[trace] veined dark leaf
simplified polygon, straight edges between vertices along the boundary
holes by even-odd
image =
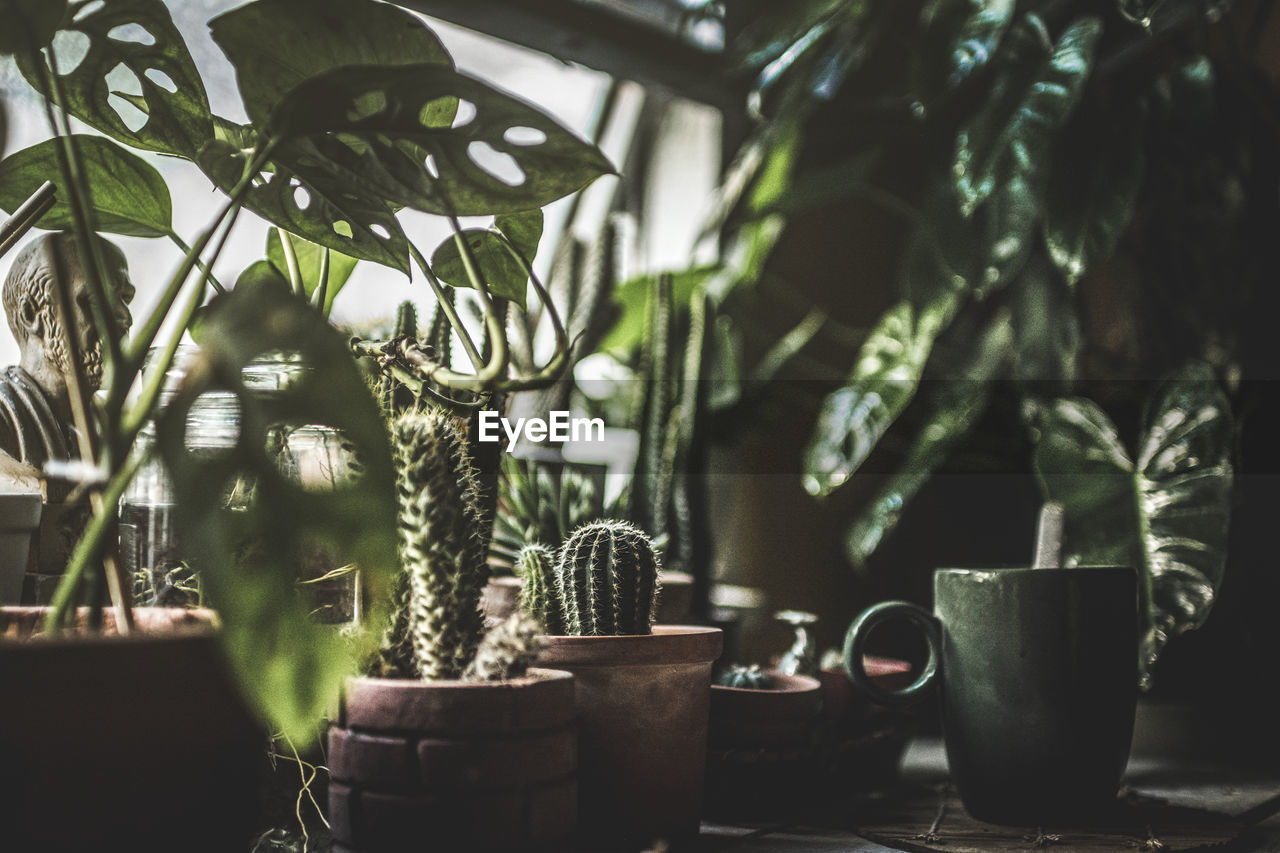
[[[1230,456],[1233,428],[1229,404],[1208,366],[1196,365],[1185,369],[1163,385],[1149,407],[1136,464],[1128,458],[1109,419],[1096,405],[1084,400],[1058,399],[1042,416],[1034,465],[1047,497],[1065,504],[1067,565],[1138,565],[1143,575],[1145,622],[1140,661],[1142,681],[1149,685],[1152,667],[1169,638],[1202,625],[1214,601],[1225,565],[1233,471]]]
[[[409,274],[408,245],[403,231],[392,210],[357,183],[326,172],[318,162],[284,144],[276,147],[271,170],[263,172],[246,197],[245,207],[272,223],[312,242],[352,257],[377,262]],[[207,176],[224,191],[229,191],[240,179],[249,158],[248,153],[226,142],[214,140],[199,154],[198,163]]]
[[[1069,26],[1056,46],[1050,47],[1042,22],[1030,13],[1009,32],[1008,68],[995,92],[978,114],[958,132],[953,169],[963,215],[970,216],[989,201],[984,227],[987,259],[979,289],[989,290],[1004,284],[1025,259],[1043,203],[1048,172],[1045,168],[1053,149],[1056,133],[1071,113],[1087,79],[1102,24],[1095,18],[1082,18]]]
[[[870,4],[861,0],[800,0],[783,8],[775,9],[768,4],[762,5],[741,28],[730,47],[730,61],[737,65],[754,70],[776,61],[785,55],[802,53],[805,39],[816,28],[830,27],[839,18],[855,19],[866,14]]]
[[[182,37],[162,0],[111,0],[82,15],[76,15],[93,1],[79,0],[71,5],[73,16],[66,29],[81,34],[89,41],[86,55],[71,71],[59,66],[67,111],[91,126],[131,146],[193,159],[213,134],[209,103],[201,78]],[[18,64],[24,78],[51,100],[54,95],[42,87],[42,75],[27,56],[18,56]],[[131,97],[120,95],[114,87],[127,85],[133,88],[118,90],[145,100],[146,108],[134,115]],[[144,120],[135,130],[130,127],[131,118]]]
[[[285,232],[297,258],[305,293],[310,301],[320,284],[324,252],[329,250],[329,265],[324,304],[321,309],[325,316],[329,316],[335,296],[342,290],[357,264],[357,259],[318,245],[298,236]],[[272,266],[287,279],[288,267],[283,246],[277,229],[269,229],[266,250],[268,259]]]
[[[1130,221],[1142,181],[1144,160],[1142,142],[1143,112],[1135,106],[1080,124],[1080,131],[1069,135],[1056,150],[1048,188],[1044,226],[1046,243],[1051,257],[1069,284],[1074,285],[1085,272],[1111,255]]]
[[[1081,332],[1077,309],[1070,290],[1049,259],[1044,250],[1035,252],[1004,292],[1013,317],[1014,341],[1013,376],[1019,381],[1040,386],[1045,382],[1067,387],[1076,377],[1076,361],[1080,346]],[[1038,391],[1051,396],[1062,391]]]
[[[0,0],[0,55],[5,55],[40,49],[48,45],[53,38],[66,11],[66,0]]]
[[[265,126],[274,108],[290,90],[307,80],[344,66],[363,65],[389,66],[428,63],[452,66],[451,58],[435,34],[417,17],[393,4],[370,0],[257,0],[210,20],[211,35],[236,68],[239,86],[247,114],[255,125]],[[445,124],[453,118],[449,111]]]
[[[204,319],[204,343],[158,425],[159,446],[176,485],[176,524],[188,552],[200,558],[196,565],[219,608],[225,644],[249,693],[272,721],[293,737],[303,736],[335,704],[342,678],[353,669],[343,636],[311,620],[296,590],[301,557],[319,545],[360,567],[361,583],[369,587],[368,601],[379,609],[389,596],[389,582],[398,565],[395,542],[394,473],[383,420],[341,334],[277,283],[246,283],[212,302]],[[268,429],[306,424],[328,425],[338,430],[359,458],[359,475],[339,481],[331,490],[308,489],[286,475],[269,449]],[[214,389],[235,393],[240,410],[240,432],[234,447],[194,454],[186,448],[186,417],[197,396]],[[249,360],[274,350],[296,353],[305,368],[288,387],[268,395],[248,392],[239,376]],[[224,496],[242,480],[253,484],[248,508],[227,508]],[[382,624],[375,614],[367,624]]]
[[[493,294],[510,300],[524,310],[526,306],[529,279],[523,266],[513,258],[499,236],[487,229],[467,229],[462,232],[479,266],[479,270]],[[519,213],[495,217],[495,226],[531,264],[536,255],[543,228],[543,213],[540,208]],[[468,276],[455,237],[449,236],[434,252],[431,261],[431,268],[441,280],[456,287],[473,287]]]
[[[106,138],[94,135],[72,135],[72,139],[78,150],[91,197],[95,231],[138,237],[162,237],[172,234],[172,205],[168,186],[155,168],[141,158]],[[51,139],[14,153],[0,163],[0,207],[12,213],[47,179],[60,184],[56,139]],[[38,227],[50,230],[73,229],[74,221],[67,193],[59,193],[53,206],[39,221]]]
[[[946,78],[947,85],[953,87],[958,85],[977,69],[989,61],[1010,25],[1016,4],[1015,0],[930,0],[922,12],[922,22],[926,29],[959,20],[959,26],[951,33],[947,53]]]
[[[910,302],[901,302],[884,315],[863,346],[847,385],[827,396],[823,404],[815,431],[804,457],[804,486],[811,494],[826,495],[842,485],[854,474],[913,397],[937,335],[949,323],[958,303],[958,296],[950,290],[918,311]]]
[[[934,384],[929,421],[915,437],[905,458],[846,534],[846,553],[855,567],[864,565],[882,541],[896,526],[907,505],[959,442],[970,433],[987,406],[990,396],[990,382],[1000,374],[1007,362],[1013,335],[1009,314],[1002,311],[984,329],[958,367],[951,372],[954,377]]]
[[[389,202],[439,214],[476,215],[517,212],[543,206],[582,187],[613,169],[601,152],[535,107],[442,65],[423,64],[391,67],[363,66],[342,68],[311,79],[290,91],[271,116],[271,134],[290,140],[333,173],[346,175]],[[456,101],[470,105],[448,126],[439,123],[438,106]]]

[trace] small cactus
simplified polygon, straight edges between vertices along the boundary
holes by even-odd
[[[480,682],[503,681],[524,676],[527,670],[536,660],[545,644],[541,623],[518,610],[490,630],[479,644],[475,657],[462,675],[464,681]]]
[[[774,679],[766,672],[762,671],[758,664],[753,664],[749,666],[734,664],[720,674],[716,680],[717,686],[742,689],[769,690],[774,688]]]
[[[520,608],[527,615],[541,624],[547,634],[558,635],[565,633],[561,602],[557,592],[557,583],[555,569],[555,558],[551,551],[543,545],[535,543],[526,546],[520,551],[516,561],[516,574],[523,582],[520,593]]]
[[[392,440],[398,471],[399,536],[401,561],[409,586],[408,630],[419,676],[429,679],[459,678],[474,658],[483,632],[483,621],[478,604],[487,577],[485,524],[478,500],[478,487],[460,421],[439,411],[400,415],[393,425]]]
[[[650,633],[656,608],[659,561],[650,539],[642,530],[626,522],[601,520],[579,527],[562,546],[556,567],[557,587],[561,602],[566,632],[571,635],[614,635]]]

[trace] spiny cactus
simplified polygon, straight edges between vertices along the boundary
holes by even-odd
[[[561,600],[566,632],[571,635],[650,634],[657,598],[659,561],[650,539],[642,530],[628,523],[619,521],[599,521],[579,527],[562,546],[557,563],[557,587]]]
[[[561,602],[558,595],[555,568],[555,557],[548,547],[535,543],[526,546],[520,551],[515,564],[516,574],[523,582],[520,594],[520,609],[543,626],[546,634],[561,635],[565,633]]]
[[[392,440],[398,471],[399,536],[401,561],[409,586],[408,630],[419,676],[429,679],[459,678],[474,658],[484,628],[479,606],[480,594],[487,580],[485,521],[478,502],[478,488],[467,445],[458,420],[441,412],[405,413],[393,423]]]
[[[464,681],[503,681],[523,676],[527,670],[536,660],[545,644],[542,627],[538,621],[517,610],[489,631],[479,645],[474,659],[468,666],[463,675]]]

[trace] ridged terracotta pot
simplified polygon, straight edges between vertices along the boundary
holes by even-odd
[[[101,632],[87,633],[88,610],[82,610],[70,635],[29,639],[43,622],[44,608],[0,608],[0,682],[5,696],[0,703],[0,849],[16,851],[126,850],[147,853],[180,849],[213,853],[248,849],[258,816],[258,780],[268,740],[244,700],[213,630],[212,612],[140,607],[134,611],[135,633],[118,637],[113,612],[106,612]]]
[[[566,672],[532,669],[527,677],[492,683],[434,682],[365,678],[348,680],[339,721],[329,732],[330,818],[336,851],[376,853],[414,849],[484,851],[560,850],[575,831],[577,811],[577,741],[573,676]]]
[[[583,841],[589,849],[632,849],[660,838],[675,842],[697,835],[702,808],[712,665],[722,651],[721,629],[689,626],[658,625],[651,635],[606,637],[552,636],[541,660],[546,665],[574,673],[580,730],[579,817]]]

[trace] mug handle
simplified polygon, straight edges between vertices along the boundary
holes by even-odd
[[[843,650],[844,666],[857,688],[882,705],[891,706],[905,706],[923,698],[932,688],[939,673],[941,657],[941,637],[940,624],[934,616],[916,604],[903,601],[887,601],[869,607],[852,623],[847,633]],[[901,689],[888,691],[874,683],[866,671],[863,660],[863,647],[871,631],[882,622],[897,617],[905,618],[922,631],[928,646],[928,658],[921,672],[914,682]]]

